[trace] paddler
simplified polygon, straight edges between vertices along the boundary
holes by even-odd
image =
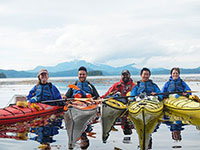
[[[41,69],[38,74],[37,76],[38,78],[38,82],[30,91],[27,97],[28,101],[32,103],[36,103],[47,100],[54,100],[61,99],[61,95],[59,91],[56,87],[55,85],[54,85],[50,82],[48,82],[49,76],[48,71],[45,69]],[[55,105],[62,105],[63,107],[63,102],[51,102],[46,104]]]
[[[121,77],[120,81],[113,84],[106,93],[102,96],[100,97],[105,98],[107,96],[112,95],[112,96],[119,93],[120,95],[118,96],[126,96],[127,93],[130,92],[135,84],[131,78],[131,74],[130,74],[129,70],[123,70],[121,73]]]
[[[78,75],[79,81],[76,81],[75,84],[80,90],[78,90],[70,88],[65,95],[67,99],[68,98],[89,98],[93,97],[94,99],[98,99],[100,97],[96,89],[93,84],[92,84],[88,81],[87,80],[87,69],[83,66],[81,66],[78,70]]]
[[[141,79],[141,81],[138,81],[136,85],[133,88],[130,95],[133,96],[138,96],[143,93],[146,93],[146,95],[156,95],[157,93],[161,93],[161,92],[158,86],[151,80],[150,79],[151,72],[150,71],[148,68],[143,68],[140,73]],[[158,96],[159,100],[162,100],[162,96],[160,95]]]
[[[171,76],[170,75],[169,81],[168,81],[165,83],[163,89],[162,87],[162,92],[182,92],[183,90],[183,95],[189,95],[187,94],[191,95],[191,93],[189,92],[185,92],[187,91],[191,91],[190,87],[180,78],[180,69],[176,67],[172,68],[170,72]]]
[[[65,93],[66,98],[88,98],[99,99],[100,97],[96,89],[93,84],[92,84],[88,81],[87,80],[87,69],[83,66],[81,66],[78,70],[78,76],[79,80],[75,82],[75,84],[80,90],[75,89],[71,88]],[[87,137],[86,132],[91,132],[92,130],[92,128],[90,124],[89,124],[86,130],[82,134],[80,138],[81,140],[81,149],[87,149],[89,145],[89,139]]]
[[[120,81],[113,84],[106,93],[102,96],[100,97],[104,98],[109,97],[114,97],[119,101],[124,103],[124,104],[128,103],[128,100],[124,98],[117,99],[117,97],[124,96],[126,96],[128,92],[130,92],[135,84],[131,78],[131,74],[130,74],[129,70],[126,69],[121,72],[121,76]],[[127,114],[126,114],[121,118],[122,128],[125,135],[128,135],[132,133],[132,131],[130,127],[129,123],[127,119]],[[113,126],[112,130],[116,130]]]

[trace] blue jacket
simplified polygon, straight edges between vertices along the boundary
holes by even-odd
[[[187,90],[191,91],[191,90],[187,84],[179,77],[177,80],[173,80],[172,76],[170,76],[169,81],[167,81],[162,89],[162,92],[174,92],[178,91],[176,92],[183,91],[187,91]],[[189,94],[191,94],[190,92]]]
[[[92,94],[93,92],[92,93],[92,88],[87,81],[83,82],[83,83],[78,81],[76,85],[76,86],[80,88],[80,90],[78,90],[74,89],[73,92],[73,98],[74,96],[74,95],[79,93],[82,94],[83,98],[86,97],[86,93]]]
[[[46,83],[48,84],[43,84],[35,85],[31,90],[29,93],[29,96],[28,94],[27,98],[30,102],[32,98],[35,97],[36,97],[37,101],[38,102],[48,100],[52,100],[61,99],[61,95],[57,88],[52,84],[50,83]]]
[[[144,82],[141,81],[137,82],[137,83],[133,88],[131,92],[131,96],[137,96],[141,94],[142,93],[147,93],[145,94],[150,95],[152,92],[159,93],[161,92],[159,88],[156,84],[151,81],[153,80],[148,80],[150,81]],[[162,100],[162,96],[160,95],[159,96]]]

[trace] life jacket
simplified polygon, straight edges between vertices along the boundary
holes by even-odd
[[[35,92],[34,91],[33,96],[36,96],[38,101],[49,100],[53,100],[54,98],[54,96],[51,89],[52,89],[52,83],[48,83],[46,84],[42,84],[36,85]]]
[[[124,83],[123,79],[122,81],[121,79],[119,83],[116,87],[117,89],[114,91],[118,92],[119,91],[120,92],[122,96],[126,96],[127,93],[132,90],[133,84],[133,82],[131,78],[128,83]]]
[[[182,78],[181,80],[180,77],[176,80],[173,80],[170,76],[169,82],[168,80],[169,84],[167,90],[168,92],[183,91],[184,91],[183,82]]]
[[[137,92],[138,95],[142,93],[147,93],[145,94],[149,95],[153,92],[155,92],[155,86],[158,86],[156,84],[151,81],[153,80],[148,80],[150,81],[144,82],[138,81],[137,84],[138,87]]]
[[[76,94],[80,93],[80,95],[81,93],[84,99],[86,97],[86,93],[88,93],[92,95],[93,94],[93,90],[89,82],[88,81],[82,82],[84,83],[77,81],[76,80],[75,85],[81,89],[82,90],[75,90],[74,88],[73,92],[73,96]]]

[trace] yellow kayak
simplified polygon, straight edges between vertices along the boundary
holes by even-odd
[[[195,102],[195,101],[184,96],[181,96],[177,98],[176,99],[175,95],[169,95],[169,98],[165,99],[164,102],[165,107],[171,111],[175,112],[175,113],[188,115],[196,118],[200,118],[200,104],[199,102]]]
[[[166,111],[165,109],[165,115],[167,116],[168,120],[169,121],[174,122],[178,120],[182,121],[183,124],[193,125],[196,126],[200,126],[200,115],[198,118],[193,116],[189,114],[185,115],[187,114],[178,113],[172,110],[167,109]]]
[[[123,103],[115,99],[111,98],[108,99],[102,102],[101,109],[101,115],[102,131],[102,139],[105,144],[106,142],[106,141],[109,136],[109,132],[110,132],[112,128],[115,123],[116,119],[120,117],[127,109],[127,106]]]
[[[151,137],[151,134],[159,123],[159,119],[163,111],[163,103],[156,100],[150,101],[152,100],[142,99],[144,100],[137,101],[130,104],[128,108],[129,112],[129,115],[130,119],[133,123],[136,130],[138,134],[139,141],[140,147],[141,150],[146,150],[148,149],[148,145]]]

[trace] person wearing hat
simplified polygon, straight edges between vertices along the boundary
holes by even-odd
[[[38,74],[37,76],[38,78],[38,82],[30,91],[27,97],[27,100],[32,103],[35,103],[47,100],[54,100],[61,99],[61,95],[59,91],[56,87],[55,85],[54,85],[50,82],[48,82],[49,74],[48,76],[48,71],[45,69],[41,69]],[[55,105],[63,105],[63,102],[56,102],[52,103],[48,103],[46,104]]]
[[[153,81],[149,79],[151,74],[150,70],[147,68],[143,68],[140,73],[141,77],[141,81],[138,81],[136,85],[133,88],[131,92],[130,96],[137,96],[141,94],[142,93],[146,93],[146,95],[155,95],[157,93],[161,93],[161,92],[158,86],[154,83],[153,82]],[[160,95],[157,97],[161,100],[162,100],[162,96]]]
[[[131,78],[130,72],[127,70],[123,70],[121,74],[121,77],[120,81],[113,84],[106,93],[102,96],[100,97],[104,98],[112,95],[112,96],[116,94],[119,94],[119,96],[126,96],[127,93],[130,92],[135,84]]]
[[[129,103],[127,102],[129,101],[125,98],[117,98],[121,96],[126,96],[127,93],[130,92],[135,84],[131,78],[131,75],[129,71],[127,70],[123,70],[121,73],[121,77],[119,82],[114,83],[109,89],[101,98],[114,97],[119,101],[125,104]],[[120,121],[122,125],[121,128],[122,128],[125,135],[129,135],[132,134],[131,126],[127,118],[128,114],[127,112],[122,118],[118,119],[118,121]],[[112,130],[118,130],[113,127]]]
[[[76,81],[75,84],[80,90],[69,88],[69,89],[66,93],[66,95],[65,93],[66,98],[89,98],[93,97],[94,99],[98,99],[100,97],[96,89],[93,84],[92,84],[88,81],[87,80],[87,69],[83,66],[81,66],[78,70],[78,75],[79,81]]]

